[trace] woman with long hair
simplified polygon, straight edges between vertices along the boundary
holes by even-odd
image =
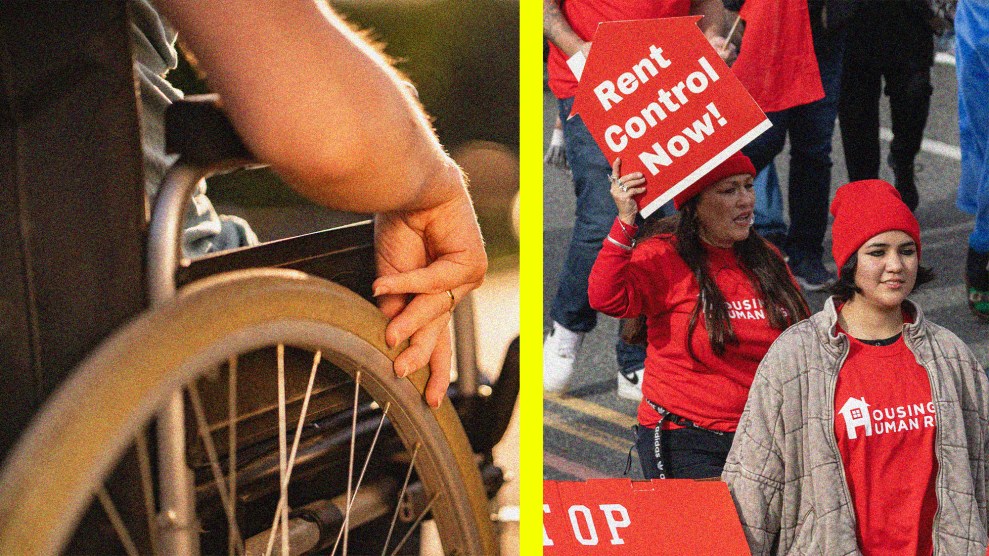
[[[837,191],[831,207],[833,254],[841,275],[822,311],[785,331],[776,341],[758,369],[724,472],[753,554],[985,555],[987,543],[987,453],[989,449],[989,382],[973,353],[954,334],[926,320],[919,306],[906,297],[933,274],[920,264],[921,246],[919,224],[891,184],[877,179],[848,183]]]
[[[620,159],[614,162],[611,193],[620,212],[591,271],[588,291],[592,308],[615,317],[645,316],[648,341],[642,400],[639,407],[636,445],[646,478],[707,478],[720,476],[757,365],[782,330],[809,315],[806,305],[780,253],[752,230],[754,199],[752,183],[756,171],[747,157],[737,152],[673,199],[680,213],[664,223],[672,230],[635,243],[637,206],[633,198],[645,191],[642,173],[620,176]]]

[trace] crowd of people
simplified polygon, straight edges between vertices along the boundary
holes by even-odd
[[[600,0],[544,0],[544,30],[550,43],[549,86],[559,100],[559,122],[546,161],[570,166],[577,200],[573,234],[550,313],[553,325],[544,342],[544,391],[563,393],[572,379],[582,338],[595,326],[597,312],[624,319],[617,345],[619,395],[640,399],[635,446],[645,478],[721,478],[727,482],[753,554],[985,554],[989,537],[987,454],[989,450],[989,379],[974,354],[955,334],[929,321],[909,295],[935,276],[922,262],[921,227],[914,213],[923,202],[913,173],[930,107],[935,32],[952,22],[956,33],[961,170],[956,206],[975,217],[966,259],[966,302],[977,319],[989,322],[989,112],[979,98],[989,81],[989,5],[974,0],[930,1],[783,0],[771,3],[697,0],[610,3]],[[774,126],[673,198],[673,207],[642,220],[635,199],[647,185],[642,173],[622,174],[620,158],[609,164],[578,117],[568,117],[578,82],[565,63],[572,54],[590,51],[594,27],[601,21],[666,17],[701,13],[700,28],[766,114]],[[894,183],[880,180],[879,106],[883,91],[889,98],[893,137],[888,160]],[[850,181],[831,194],[831,143],[837,117]],[[773,161],[789,138],[789,224],[785,223]],[[802,292],[822,290],[832,295],[813,316]],[[831,253],[837,272],[829,272],[823,257],[831,207]],[[745,23],[740,45],[725,35],[737,17]]]

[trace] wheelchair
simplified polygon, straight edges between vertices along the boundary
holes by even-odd
[[[132,554],[300,554],[305,553],[406,554],[425,518],[434,521],[445,554],[497,554],[487,500],[504,482],[490,452],[508,425],[518,392],[518,340],[513,341],[497,382],[481,397],[471,346],[473,325],[469,302],[460,304],[454,318],[460,380],[450,389],[451,402],[432,410],[423,402],[424,371],[397,379],[390,365],[397,351],[384,344],[385,319],[369,301],[374,266],[370,221],[188,261],[178,256],[182,217],[192,189],[201,178],[252,162],[251,156],[215,104],[184,101],[168,110],[168,148],[180,156],[160,190],[147,233],[145,277],[150,307],[114,331],[83,359],[47,400],[8,455],[0,476],[0,553],[117,552]]]

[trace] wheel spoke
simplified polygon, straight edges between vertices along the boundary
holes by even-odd
[[[155,521],[155,515],[156,515],[150,453],[147,441],[147,431],[143,430],[135,437],[136,450],[138,458],[142,490],[144,501],[152,552],[154,554],[160,554],[158,538],[158,528]]]
[[[197,385],[193,382],[186,386],[192,403],[199,436],[203,443],[206,450],[214,480],[228,521],[228,525],[234,533],[237,548],[242,554],[243,550],[243,542],[239,528],[233,518],[233,502],[227,490],[216,449],[209,431]]]
[[[378,425],[360,474],[357,481],[354,491],[354,496],[349,499],[345,512],[346,515],[349,515],[357,494],[359,491],[378,439],[391,404],[390,402],[386,402],[381,418]],[[330,554],[334,554],[339,543],[344,530],[342,525]]]
[[[308,407],[311,396],[317,369],[321,359],[321,351],[317,351],[314,357],[306,392],[295,433],[292,447],[287,466],[287,471],[283,482],[287,489],[287,484],[290,480],[294,465],[306,415],[308,411]],[[285,508],[280,498],[273,520],[265,555],[270,555],[273,549],[273,544],[278,523]]]
[[[417,442],[414,449],[404,481],[402,488],[398,496],[396,506],[382,552],[382,556],[387,553],[387,548],[393,533],[397,520],[401,506],[401,502],[406,493],[413,469],[416,457],[421,446],[420,442]]]
[[[230,509],[228,531],[228,556],[235,556],[238,544],[232,530],[236,524],[237,474],[237,376],[237,363],[239,359],[235,356],[229,358],[228,365],[228,487],[233,504]]]
[[[418,516],[409,529],[392,552],[392,556],[395,556],[404,545],[405,543],[420,524],[425,516],[431,509],[435,502],[439,498],[439,493],[435,493],[431,498],[429,502]]]
[[[361,371],[356,371],[355,376],[354,403],[352,410],[352,424],[350,450],[348,468],[347,505],[348,511],[345,512],[343,524],[343,544],[342,555],[346,556],[348,552],[349,536],[349,526],[350,514],[349,509],[353,501],[352,495],[353,473],[355,454],[356,432],[358,402],[360,389]]]
[[[277,348],[278,362],[278,403],[279,425],[280,496],[279,505],[288,508],[287,469],[287,436],[285,379],[284,356],[284,344],[278,344]],[[288,512],[284,510],[281,514],[281,556],[289,555],[288,518]]]
[[[118,511],[105,487],[102,485],[96,494],[115,531],[129,556],[138,556],[139,553]]]

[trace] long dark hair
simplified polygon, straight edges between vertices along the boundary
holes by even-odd
[[[649,235],[671,230],[676,240],[676,250],[693,274],[700,288],[700,297],[691,314],[687,334],[687,349],[692,358],[696,360],[691,341],[698,319],[703,311],[709,341],[715,354],[723,355],[727,344],[737,345],[738,341],[729,318],[727,302],[708,269],[707,253],[700,236],[700,225],[697,215],[698,196],[682,206],[679,214],[659,221],[647,227]],[[746,239],[735,243],[733,249],[753,288],[763,302],[771,327],[781,330],[810,316],[810,311],[801,293],[791,279],[785,261],[753,228]]]

